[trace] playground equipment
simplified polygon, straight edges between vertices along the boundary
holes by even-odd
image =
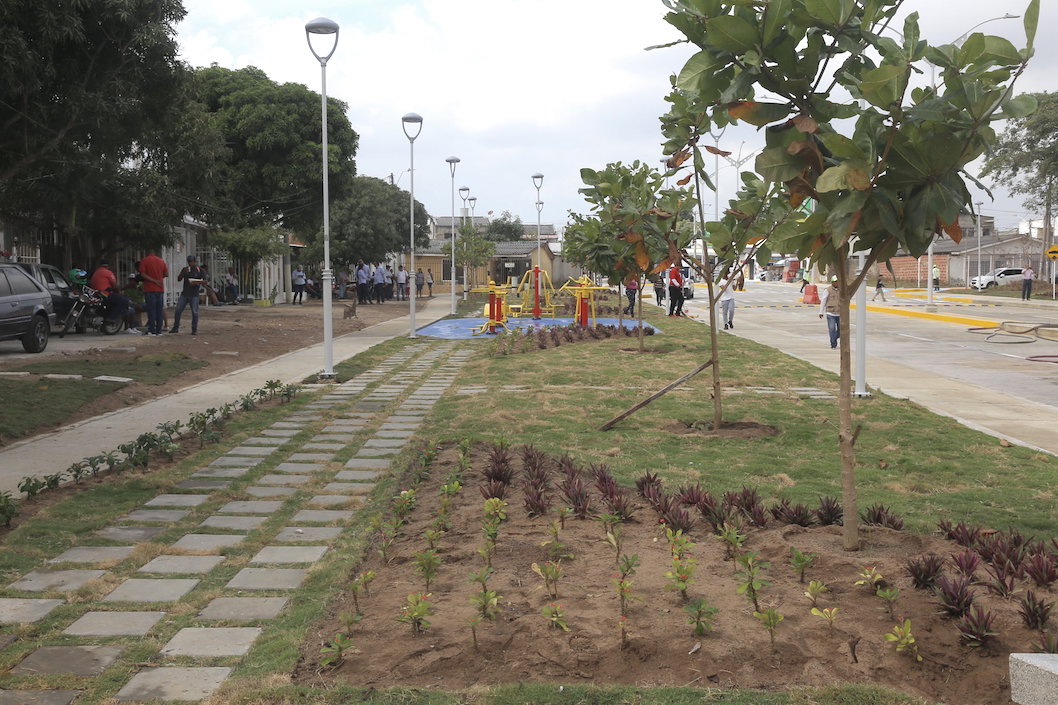
[[[575,320],[579,326],[588,327],[590,315],[591,325],[595,326],[596,314],[595,294],[599,291],[607,291],[608,287],[596,285],[586,274],[577,279],[570,279],[558,291],[571,293],[575,298]]]
[[[487,321],[479,327],[472,331],[472,335],[488,334],[493,335],[497,333],[497,328],[501,327],[507,331],[507,311],[506,298],[510,291],[510,287],[505,285],[497,285],[494,281],[490,281],[486,287],[477,287],[470,290],[474,293],[487,293],[489,297],[485,310]]]
[[[521,295],[521,303],[506,305],[508,313],[514,317],[520,317],[531,311],[533,319],[539,319],[545,313],[554,318],[559,304],[554,299],[556,292],[547,271],[541,270],[537,265],[526,271],[516,288],[516,292]]]

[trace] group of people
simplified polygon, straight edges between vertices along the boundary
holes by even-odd
[[[681,267],[675,264],[666,271],[652,278],[656,301],[658,305],[663,307],[667,288],[669,303],[669,317],[684,316],[683,306],[685,299],[683,291],[684,285],[684,279]],[[624,314],[630,316],[635,315],[635,306],[639,291],[639,276],[633,275],[624,280],[625,292],[628,302],[624,309]]]
[[[400,264],[395,272],[391,265],[379,263],[369,263],[359,260],[354,269],[355,279],[343,270],[338,274],[338,298],[345,298],[347,288],[354,280],[358,304],[380,304],[392,299],[405,300],[410,297],[410,287],[414,284],[416,297],[422,297],[424,287],[428,288],[428,296],[432,297],[434,281],[432,270],[419,268],[415,273],[411,273]]]

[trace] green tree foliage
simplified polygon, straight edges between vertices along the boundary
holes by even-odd
[[[485,238],[491,241],[497,242],[502,241],[515,241],[524,239],[524,226],[519,216],[513,215],[508,211],[503,211],[500,217],[491,221],[485,229]]]
[[[321,187],[322,139],[320,95],[299,84],[277,84],[258,68],[250,67],[235,71],[214,66],[197,70],[201,100],[228,148],[227,158],[218,175],[218,206],[209,221],[229,230],[268,224],[279,226],[307,238],[322,227],[322,191]],[[329,183],[331,198],[337,202],[348,193],[355,175],[355,156],[357,137],[348,120],[345,103],[328,97]]]
[[[495,243],[485,238],[471,223],[461,226],[458,230],[455,259],[456,265],[465,272],[473,270],[486,264],[495,252]],[[452,257],[452,249],[450,241],[446,241],[442,246],[442,253],[447,257]],[[471,281],[469,286],[476,286],[478,282]]]
[[[283,232],[274,227],[265,225],[255,228],[245,228],[235,231],[215,231],[209,234],[209,244],[214,247],[227,252],[238,261],[245,263],[255,263],[261,260],[272,259],[285,253],[288,248],[287,239]]]
[[[917,12],[906,16],[900,41],[882,33],[902,5],[902,0],[772,0],[766,4],[736,0],[665,0],[670,11],[665,18],[700,50],[687,61],[675,85],[708,106],[712,123],[720,128],[740,120],[764,129],[767,147],[756,158],[755,169],[765,183],[780,184],[793,207],[811,197],[815,210],[796,231],[772,234],[771,249],[807,257],[838,275],[841,339],[839,435],[845,515],[844,544],[850,550],[858,548],[854,445],[856,436],[852,422],[848,300],[875,262],[888,260],[900,248],[915,256],[924,253],[933,237],[943,232],[959,240],[958,217],[972,200],[964,182],[966,165],[985,153],[995,137],[991,122],[1031,115],[1037,102],[1029,96],[1011,97],[1013,83],[1031,57],[1039,11],[1039,0],[1031,0],[1024,17],[1028,48],[1020,51],[1006,39],[975,32],[961,45],[932,46],[920,37]],[[940,70],[940,86],[914,87],[926,60]],[[671,136],[666,151],[689,159],[683,135]],[[856,275],[848,261],[854,251],[866,251],[866,266]]]
[[[331,258],[334,263],[349,265],[362,258],[366,262],[382,262],[391,253],[408,250],[409,240],[409,192],[378,178],[359,176],[354,178],[345,196],[333,204],[331,211]],[[415,212],[416,247],[426,246],[429,241],[428,214],[422,204],[416,201]],[[322,261],[322,230],[316,234],[308,256]]]

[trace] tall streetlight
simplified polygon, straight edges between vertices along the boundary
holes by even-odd
[[[540,297],[541,289],[540,274],[542,266],[541,233],[541,214],[543,206],[540,194],[544,177],[542,173],[537,172],[532,175],[532,181],[537,193],[535,205],[537,212],[537,264],[534,270],[534,295],[533,318],[537,320],[541,318],[541,312]]]
[[[474,214],[476,205],[476,201],[478,200],[476,196],[470,196],[467,200],[471,210],[471,225],[476,228],[476,224],[474,218]]]
[[[977,273],[978,283],[980,286],[982,274],[982,264],[981,239],[983,235],[981,211],[984,202],[976,202],[977,210]]]
[[[450,166],[451,182],[451,211],[452,215],[451,226],[451,292],[450,296],[451,304],[451,314],[455,315],[457,311],[456,280],[456,240],[455,217],[455,193],[454,178],[457,165],[460,161],[459,157],[451,156],[445,160]]]
[[[410,195],[409,202],[410,224],[409,244],[410,260],[410,267],[406,272],[410,313],[410,325],[409,338],[416,338],[416,306],[415,287],[412,279],[415,275],[415,225],[414,208],[415,204],[414,193],[414,141],[421,132],[423,119],[419,114],[409,113],[402,117],[402,128],[409,141],[410,149]]]
[[[329,19],[321,17],[313,20],[305,25],[306,39],[311,52],[321,65],[322,85],[321,96],[323,211],[324,257],[324,266],[322,274],[323,298],[324,368],[319,378],[332,381],[335,377],[333,367],[333,332],[332,309],[332,291],[333,273],[331,269],[329,233],[329,187],[326,67],[337,46],[339,27],[337,23]],[[333,35],[333,45],[325,55],[316,51],[312,44],[312,37],[314,35]]]

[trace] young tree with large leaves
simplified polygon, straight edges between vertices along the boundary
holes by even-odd
[[[501,214],[499,218],[491,220],[485,229],[485,238],[493,242],[510,241],[516,241],[524,239],[524,227],[519,216],[514,215],[505,210]]]
[[[353,180],[345,195],[331,207],[331,258],[336,263],[350,265],[361,259],[367,262],[382,262],[392,253],[407,251],[409,244],[409,193],[384,180],[373,177],[357,176]],[[429,216],[422,204],[415,201],[415,239],[417,248],[429,244]],[[322,230],[315,235],[308,255],[322,260]]]
[[[773,235],[772,250],[798,254],[837,274],[841,326],[840,341],[839,445],[844,509],[843,546],[850,551],[859,547],[854,444],[859,431],[853,428],[848,314],[850,297],[876,262],[889,260],[899,247],[915,257],[925,252],[932,239],[943,232],[959,240],[958,216],[972,201],[965,184],[966,166],[986,152],[995,139],[992,122],[1032,114],[1037,101],[1028,96],[1012,97],[1013,84],[1031,55],[1039,11],[1039,0],[1030,0],[1025,16],[1027,47],[1020,51],[1005,39],[973,32],[962,45],[932,46],[920,37],[917,12],[904,20],[901,42],[883,34],[904,0],[773,0],[763,3],[734,0],[664,0],[670,11],[665,18],[700,50],[683,66],[677,85],[711,107],[711,119],[719,128],[740,120],[764,128],[767,146],[756,159],[755,170],[765,182],[782,185],[792,206],[812,198],[815,210],[797,231],[782,238]],[[940,69],[940,86],[913,86],[926,61]],[[848,261],[853,252],[865,252],[866,264],[857,274]]]
[[[566,260],[592,273],[606,277],[610,283],[617,282],[620,296],[620,285],[638,266],[635,261],[635,249],[631,243],[617,237],[621,233],[611,224],[604,223],[598,216],[587,216],[571,212],[569,221],[564,231],[562,255]],[[619,323],[623,324],[623,307],[619,306]]]
[[[495,251],[495,243],[487,239],[473,224],[468,222],[459,227],[454,260],[457,268],[461,269],[465,273],[469,271],[472,279],[476,279],[476,269],[487,264]],[[452,257],[451,241],[447,241],[440,247],[446,258]],[[476,285],[476,281],[468,283],[465,279],[463,284],[472,287]],[[453,271],[453,286],[455,286],[455,275]]]

